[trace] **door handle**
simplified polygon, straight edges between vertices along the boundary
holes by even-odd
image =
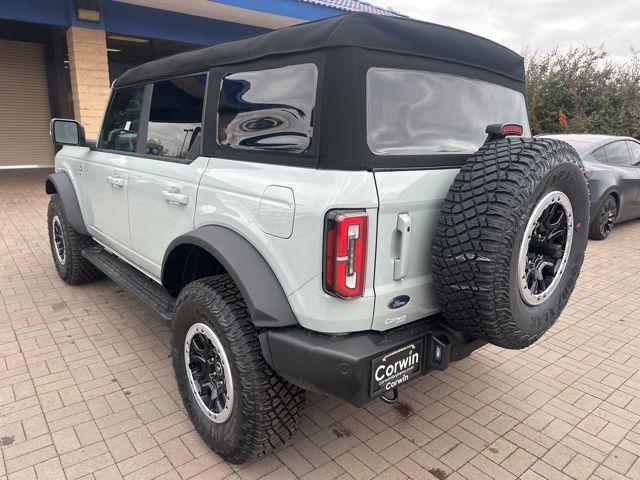
[[[396,228],[400,235],[400,244],[399,257],[394,260],[394,280],[401,280],[407,276],[410,253],[411,227],[411,219],[409,215],[405,213],[398,215],[397,224]]]
[[[107,182],[110,183],[113,188],[121,188],[123,187],[125,182],[122,178],[114,176],[108,176],[107,178]]]
[[[163,190],[161,193],[162,197],[171,205],[188,205],[189,196],[175,191],[167,190]]]

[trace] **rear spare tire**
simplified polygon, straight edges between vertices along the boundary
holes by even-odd
[[[433,242],[432,253],[435,294],[445,318],[452,327],[502,347],[516,349],[530,346],[555,322],[569,299],[579,274],[586,248],[589,222],[589,194],[582,164],[576,151],[567,143],[552,139],[532,139],[508,138],[486,143],[467,161],[455,179],[445,199]]]

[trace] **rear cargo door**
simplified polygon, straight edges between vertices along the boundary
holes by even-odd
[[[458,170],[454,169],[437,170],[387,171],[374,173],[379,199],[379,205],[375,273],[375,285],[376,299],[372,330],[386,330],[425,317],[438,311],[432,285],[431,245],[443,200]]]
[[[387,68],[370,68],[367,73],[366,99],[367,145],[378,166],[374,171],[379,201],[375,281],[376,302],[372,329],[383,330],[416,320],[437,312],[433,289],[431,257],[431,246],[443,201],[458,171],[443,165],[460,165],[482,145],[487,136],[485,130],[488,125],[498,123],[515,123],[523,126],[524,136],[530,136],[525,98],[522,91],[474,78],[436,72]],[[410,156],[414,170],[402,169],[402,163]],[[456,160],[447,163],[446,158]]]

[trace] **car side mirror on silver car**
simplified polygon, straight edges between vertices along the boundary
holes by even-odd
[[[83,126],[75,120],[54,118],[50,123],[50,134],[54,144],[61,145],[85,146],[85,135]]]

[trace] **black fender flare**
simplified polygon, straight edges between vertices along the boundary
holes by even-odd
[[[213,225],[198,228],[175,239],[166,250],[163,260],[161,277],[163,285],[167,284],[167,276],[175,269],[176,265],[172,265],[171,255],[177,247],[187,244],[202,248],[215,258],[225,269],[235,282],[243,296],[249,313],[255,326],[259,328],[284,327],[298,324],[282,286],[267,262],[257,249],[241,235],[226,227]]]
[[[45,184],[45,190],[47,194],[57,194],[61,199],[67,219],[77,233],[84,235],[89,235],[81,211],[75,189],[68,174],[64,171],[51,174],[47,177]]]

